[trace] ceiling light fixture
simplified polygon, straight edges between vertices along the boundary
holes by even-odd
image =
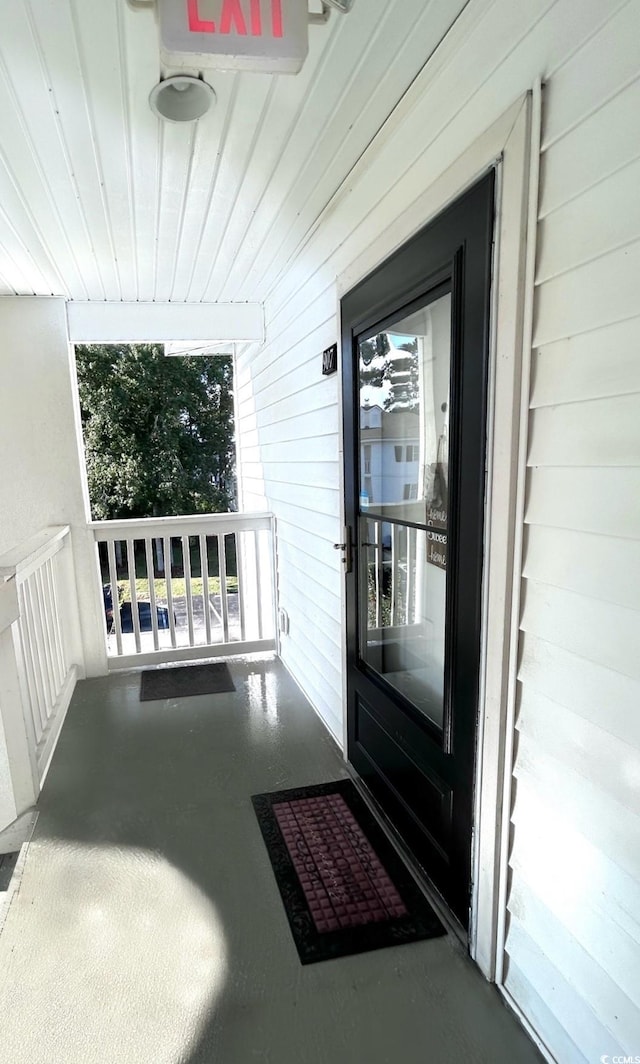
[[[152,111],[161,119],[177,123],[197,121],[207,113],[216,100],[214,89],[201,78],[188,75],[177,75],[161,80],[151,91],[149,101]]]

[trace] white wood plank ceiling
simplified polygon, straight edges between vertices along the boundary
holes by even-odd
[[[171,300],[178,301],[263,300],[309,236],[332,197],[461,10],[467,0],[357,0],[349,16],[333,13],[327,26],[310,25],[310,54],[298,76],[212,72],[205,75],[217,93],[217,105],[201,122],[182,126],[162,123],[149,111],[148,94],[160,76],[158,33],[152,9],[132,11],[123,0],[0,0],[0,294],[56,294],[79,300]]]

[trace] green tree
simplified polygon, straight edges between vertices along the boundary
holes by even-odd
[[[76,347],[76,361],[89,490],[93,516],[101,520],[225,511],[234,508],[235,489],[233,432],[232,359],[226,356],[166,357],[160,345],[90,345]]]

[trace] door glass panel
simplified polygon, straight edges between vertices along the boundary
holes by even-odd
[[[359,341],[360,457],[359,577],[360,658],[442,729],[443,725],[446,597],[449,386],[451,347],[451,294],[447,293],[372,337]]]

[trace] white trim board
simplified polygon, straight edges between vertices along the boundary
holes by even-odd
[[[487,488],[484,575],[484,607],[474,840],[473,845],[473,888],[469,942],[470,954],[488,979],[495,979],[501,920],[498,906],[502,845],[502,818],[514,582],[519,582],[519,573],[514,573],[517,481],[521,447],[520,412],[526,399],[521,384],[527,223],[529,204],[532,94],[517,99],[433,184],[378,236],[337,280],[338,300],[455,200],[493,165],[498,169],[494,266],[492,284],[492,339],[488,418]],[[346,619],[343,587],[342,599],[343,671],[346,676]],[[340,427],[340,454],[345,448]],[[344,526],[344,493],[342,519]]]
[[[539,85],[528,98],[501,152],[500,177],[501,201],[497,204],[496,239],[494,259],[492,321],[493,346],[489,387],[485,531],[484,606],[482,650],[483,658],[479,718],[474,851],[474,887],[472,900],[471,955],[490,980],[502,975],[502,904],[506,904],[502,883],[504,848],[508,843],[509,808],[503,806],[505,779],[511,776],[513,714],[510,710],[511,678],[518,644],[513,642],[515,597],[514,588],[520,585],[521,554],[518,498],[521,494],[529,391],[530,342],[527,356],[526,305],[533,292],[528,241],[535,240],[535,225],[529,233],[532,193],[537,197],[537,179],[532,176],[532,164],[537,174],[538,152],[533,159],[532,145],[539,142]]]
[[[79,302],[67,302],[68,335],[71,343],[153,342],[176,341],[253,341],[264,342],[264,307],[258,303],[180,303],[158,302]]]

